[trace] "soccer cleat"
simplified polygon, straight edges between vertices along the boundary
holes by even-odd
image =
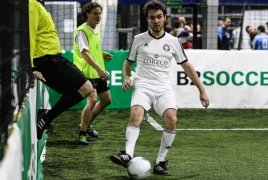
[[[87,128],[86,132],[88,132],[86,133],[92,137],[98,137],[99,135],[97,131],[96,133],[95,129],[94,131],[91,126],[88,128]]]
[[[89,144],[85,135],[83,134],[79,134],[76,140],[77,143],[81,145],[88,145]]]
[[[39,141],[42,137],[44,130],[48,127],[49,123],[48,125],[48,120],[46,116],[46,114],[48,110],[46,109],[38,109],[37,118],[37,138]]]
[[[98,132],[97,132],[91,128],[93,127],[91,126],[87,128],[86,133],[92,137],[96,137],[95,138],[99,136]],[[80,124],[78,128],[79,130],[80,132],[81,126]]]
[[[120,154],[115,155],[111,154],[113,155],[110,155],[110,160],[116,164],[124,166],[126,169],[129,162],[132,158],[131,156],[124,151],[120,151]]]
[[[167,168],[166,167],[168,161],[160,161],[159,164],[154,163],[154,165],[153,172],[157,174],[162,175],[171,176],[171,174]]]

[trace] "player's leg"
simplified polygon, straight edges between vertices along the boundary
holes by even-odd
[[[82,112],[81,117],[81,129],[82,131],[86,131],[86,130],[90,123],[92,117],[93,111],[94,108],[96,104],[97,94],[96,89],[94,89],[92,94],[87,98],[87,103]]]
[[[100,100],[101,101],[97,102],[93,110],[92,118],[90,124],[91,125],[94,119],[102,112],[104,108],[111,104],[112,101],[111,98],[110,90],[107,90],[107,91],[99,93],[98,92],[98,96]]]
[[[93,109],[92,116],[89,126],[87,129],[87,133],[92,137],[97,137],[100,135],[96,131],[92,129],[92,123],[95,118],[109,105],[110,105],[112,101],[110,91],[108,86],[107,81],[105,81],[99,80],[99,81],[96,87],[98,98],[99,96],[99,102],[97,102]]]
[[[164,129],[161,140],[161,143],[158,155],[156,161],[154,165],[154,172],[158,174],[165,175],[171,175],[166,166],[167,165],[167,161],[165,161],[165,157],[166,157],[168,152],[172,145],[174,139],[176,135],[176,131],[177,115],[176,101],[174,95],[172,91],[167,91],[164,95],[159,97],[156,106],[155,104],[155,109],[159,115],[162,115],[164,122]]]
[[[130,155],[133,159],[134,155],[134,151],[137,139],[138,139],[140,130],[140,125],[143,119],[145,112],[144,108],[138,105],[136,106],[132,106],[131,110],[131,114],[130,118],[129,123],[127,126],[126,131],[126,153]]]
[[[93,91],[90,96],[87,97],[87,103],[83,110],[82,109],[81,117],[81,121],[79,129],[78,137],[77,137],[76,141],[78,144],[82,144],[87,145],[88,143],[88,142],[86,138],[87,129],[90,123],[90,121],[92,117],[92,113],[96,103],[97,94],[96,89],[93,89]]]
[[[125,151],[121,151],[120,154],[114,155],[115,154],[110,155],[110,158],[114,163],[127,167],[128,162],[134,157],[134,151],[137,139],[138,139],[140,130],[140,125],[143,119],[145,111],[148,111],[150,108],[151,97],[150,95],[151,91],[146,89],[143,89],[135,88],[132,95],[130,118],[129,122],[126,129],[126,142],[125,147],[126,145]]]
[[[128,162],[133,158],[134,154],[135,145],[137,140],[139,136],[140,128],[140,124],[144,115],[144,108],[138,105],[131,107],[131,116],[128,124],[126,130],[126,138],[125,151],[121,151],[120,154],[114,155],[110,155],[110,159],[115,163],[121,165],[125,167],[127,167]]]
[[[154,171],[155,173],[163,175],[171,175],[171,174],[167,168],[166,165],[167,165],[167,161],[165,161],[165,157],[166,157],[169,150],[170,149],[174,139],[176,135],[176,129],[177,115],[176,117],[177,111],[174,109],[169,109],[167,110],[166,110],[163,116],[164,122],[164,130],[162,135],[160,148],[159,151],[156,162],[155,161]]]
[[[43,132],[56,117],[63,112],[78,103],[86,97],[92,92],[92,85],[74,65],[60,55],[56,55],[54,56],[48,56],[39,58],[33,62],[35,62],[36,70],[41,72],[46,80],[45,84],[51,88],[62,94],[61,98],[58,101],[50,110],[39,109],[38,113],[37,132],[37,138],[41,140]]]

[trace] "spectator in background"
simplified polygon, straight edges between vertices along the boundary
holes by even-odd
[[[169,34],[171,34],[175,37],[177,37],[177,29],[181,28],[180,27],[181,22],[179,21],[175,21],[173,24],[171,33]]]
[[[250,38],[250,43],[249,41],[251,49],[253,48],[253,47],[252,43],[254,38],[257,34],[258,33],[256,29],[255,29],[251,26],[247,26],[246,28],[246,32],[249,34]]]
[[[237,28],[235,28],[232,32],[233,47],[233,49],[237,50],[238,49],[242,49],[238,47],[239,43],[240,34],[241,30],[242,22],[239,22]],[[242,42],[242,39],[241,40]]]
[[[257,29],[258,31],[258,35],[255,36],[252,44],[253,45],[252,49],[255,50],[268,50],[268,36],[265,32],[265,27],[261,25],[260,26],[259,25]]]
[[[222,26],[223,21],[221,20],[219,20],[218,23],[218,27]]]
[[[185,17],[181,16],[179,17],[178,18],[178,19],[180,23],[180,25],[178,29],[177,30],[177,35],[176,35],[179,39],[179,40],[181,43],[184,49],[191,49],[193,45],[192,41],[193,39],[193,34],[191,29],[189,25],[188,27],[186,24],[186,20]]]
[[[200,24],[197,25],[197,29],[196,36],[197,36],[196,49],[202,49],[202,29]]]
[[[171,18],[171,16],[167,15],[166,18],[164,26],[164,31],[168,33],[171,33],[172,31]]]
[[[223,19],[222,26],[218,27],[218,49],[221,50],[230,50],[230,33],[229,33],[227,28],[231,25],[231,21],[230,17],[224,17]]]
[[[189,32],[185,27],[184,29],[184,24],[180,21],[176,21],[175,23],[174,21],[172,33],[173,36],[178,38],[180,43],[181,43],[184,49],[188,49],[192,48],[192,43],[189,42],[191,42],[193,38],[193,34],[189,33]]]
[[[186,28],[190,33],[192,31],[191,27],[188,25],[187,24],[185,17],[181,16],[180,17],[179,15],[178,20],[183,23],[183,27]]]
[[[191,29],[191,33],[193,33],[193,28],[194,30],[193,25],[192,21],[189,25],[190,29]]]

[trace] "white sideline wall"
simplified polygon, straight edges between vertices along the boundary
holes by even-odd
[[[210,100],[210,104],[209,108],[239,108],[260,109],[268,107],[268,51],[255,51],[251,50],[237,51],[204,50],[203,50],[184,50],[189,61],[194,67],[196,71],[200,73],[200,79],[205,88]],[[190,79],[184,77],[183,70],[180,65],[176,65],[174,60],[171,69],[171,73],[173,76],[171,78],[178,106],[178,108],[202,108],[199,98],[199,92],[196,86],[190,85]]]

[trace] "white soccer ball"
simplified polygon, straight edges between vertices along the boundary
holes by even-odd
[[[139,180],[146,179],[149,175],[150,177],[151,169],[151,164],[148,160],[143,157],[134,157],[133,160],[132,158],[128,164],[128,168],[127,166],[128,173],[131,178],[132,179]]]

